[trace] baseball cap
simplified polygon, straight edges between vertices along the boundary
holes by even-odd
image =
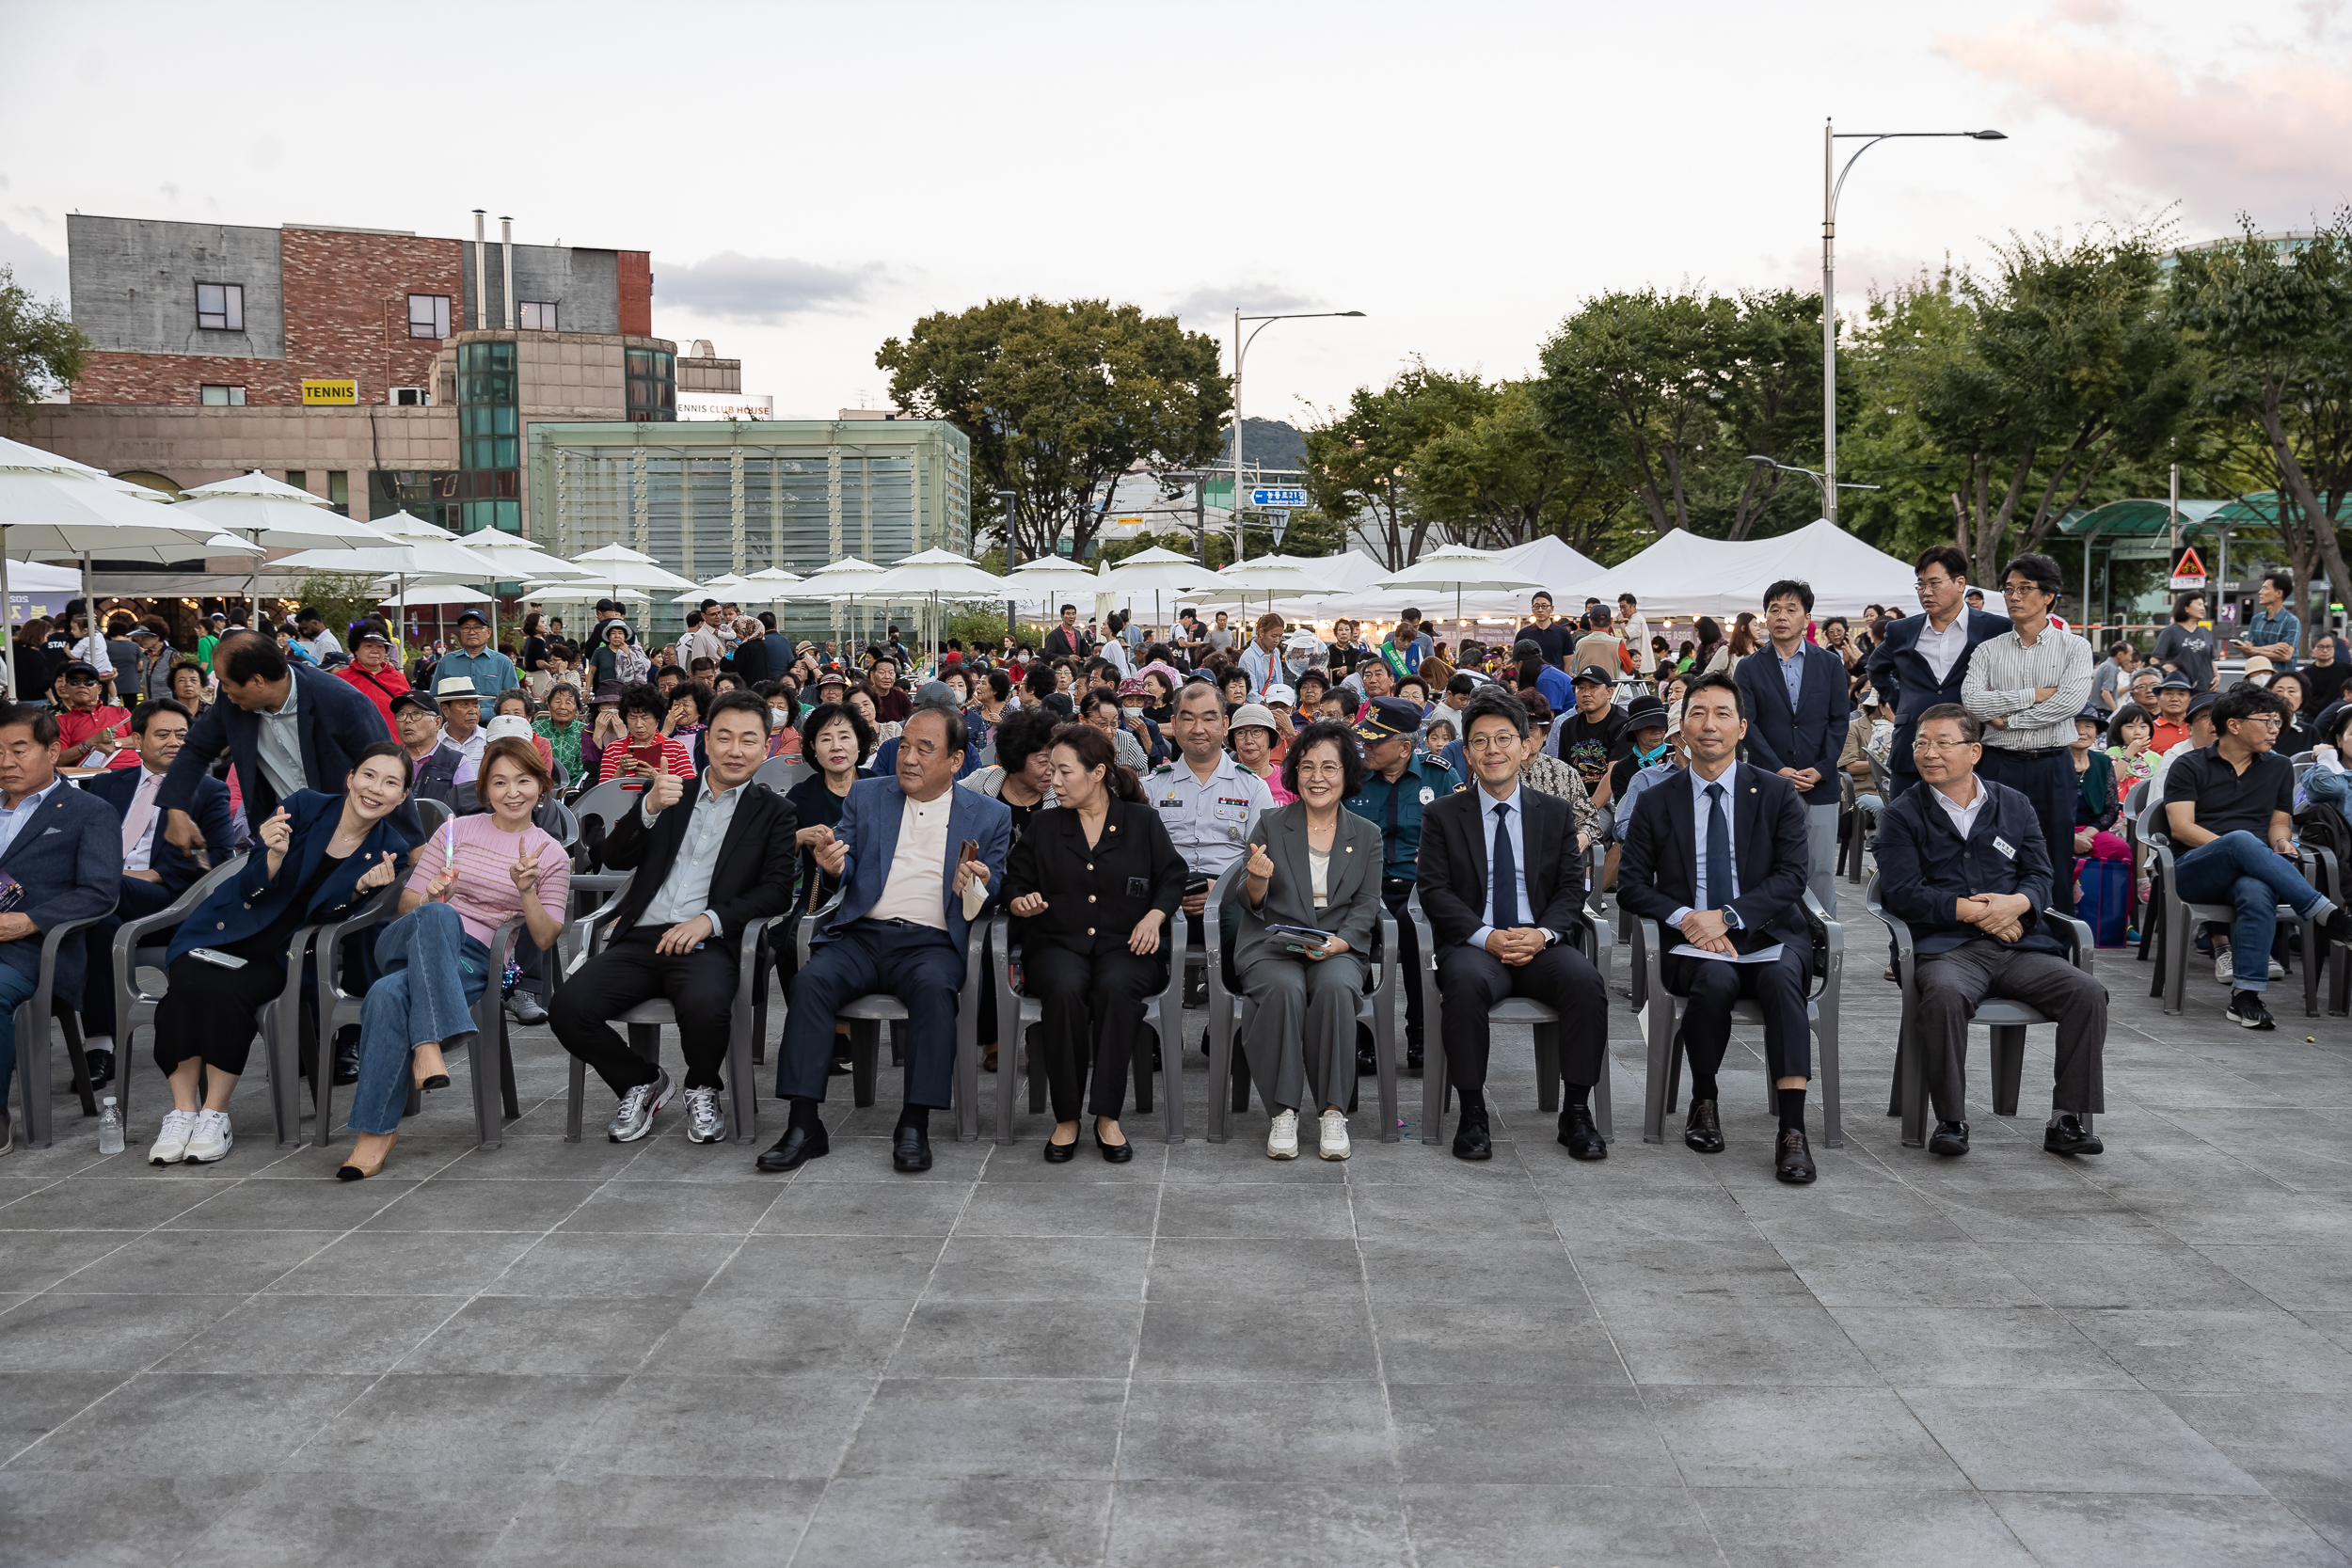
[[[88,680],[94,682],[101,679],[100,673],[93,665],[86,661],[76,659],[68,661],[59,669],[59,679]]]
[[[441,711],[437,703],[430,693],[418,689],[412,689],[396,694],[390,701],[389,707],[395,715],[405,707],[411,707],[439,716]]]
[[[1615,675],[1597,664],[1579,669],[1572,677],[1572,684],[1593,683],[1612,687],[1615,686]]]
[[[1286,684],[1273,683],[1264,688],[1263,698],[1264,705],[1270,705],[1278,703],[1286,706],[1296,707],[1297,695],[1294,688]]]
[[[1392,697],[1372,698],[1368,713],[1354,726],[1355,732],[1361,739],[1376,742],[1418,734],[1422,720],[1421,709],[1410,701]],[[1260,705],[1245,705],[1232,722],[1241,722],[1238,714]]]
[[[529,721],[519,715],[506,714],[492,718],[484,727],[484,733],[488,739],[515,738],[531,739],[533,733]]]
[[[377,643],[388,647],[391,646],[390,640],[385,634],[372,630],[360,634],[355,641],[355,645],[370,643]]]
[[[1229,721],[1229,731],[1252,725],[1264,728],[1279,735],[1279,729],[1272,711],[1261,703],[1245,703],[1235,709]]]
[[[440,700],[480,700],[480,695],[471,679],[462,675],[445,676],[435,684],[435,695]]]
[[[462,626],[469,621],[486,627],[488,623],[485,617],[479,610],[468,610],[458,616],[454,624],[458,626]]]
[[[136,625],[129,629],[127,635],[133,638],[151,638],[157,635],[151,627],[142,625]]]

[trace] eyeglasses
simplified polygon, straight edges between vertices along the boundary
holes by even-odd
[[[1506,732],[1502,734],[1487,733],[1470,737],[1464,743],[1468,751],[1483,752],[1491,751],[1498,752],[1507,750],[1518,744],[1518,737]]]
[[[2283,720],[2278,715],[2255,715],[2238,721],[2276,731],[2283,728]]]
[[[1920,738],[1914,741],[1913,748],[1915,753],[1927,752],[1956,752],[1965,750],[1979,743],[1967,741],[1949,741]]]

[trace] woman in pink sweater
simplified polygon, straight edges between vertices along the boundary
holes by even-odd
[[[532,809],[553,790],[548,767],[530,740],[505,736],[487,743],[481,761],[479,796],[488,812],[452,818],[421,847],[401,900],[402,914],[385,928],[376,949],[385,974],[369,990],[363,1006],[359,1072],[349,1125],[357,1135],[353,1151],[336,1176],[352,1181],[379,1173],[394,1143],[412,1079],[421,1089],[449,1085],[442,1047],[474,1030],[471,1008],[502,971],[506,955],[490,953],[488,942],[502,923],[520,915],[533,942],[544,948],[555,942],[566,907],[570,865],[558,842],[532,822]]]

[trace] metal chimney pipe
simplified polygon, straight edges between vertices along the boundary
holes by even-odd
[[[475,293],[473,316],[473,325],[476,330],[482,330],[486,325],[486,264],[485,226],[486,210],[473,209],[475,234]]]
[[[512,218],[507,216],[501,216],[503,301],[501,313],[504,327],[514,329],[518,325],[518,309],[514,296],[514,274],[512,253]]]

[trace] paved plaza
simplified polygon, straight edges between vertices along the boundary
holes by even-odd
[[[1384,1146],[1360,1114],[1352,1162],[1267,1162],[1255,1107],[1222,1146],[1200,1140],[1207,1081],[1186,1051],[1195,1139],[1170,1148],[1137,1117],[1132,1164],[1041,1163],[1045,1118],[1024,1117],[1017,1146],[975,1145],[939,1135],[928,1178],[894,1176],[885,1140],[897,1105],[831,1113],[834,1153],[783,1180],[755,1173],[750,1147],[690,1147],[675,1107],[644,1144],[603,1142],[609,1098],[592,1085],[590,1142],[562,1141],[564,1057],[543,1029],[516,1040],[527,1114],[494,1154],[473,1150],[465,1074],[411,1122],[386,1178],[339,1186],[328,1153],[275,1149],[259,1068],[237,1097],[238,1148],[216,1168],[150,1169],[158,1081],[142,1058],[132,1153],[101,1160],[92,1125],[60,1096],[57,1146],[0,1160],[0,1564],[1712,1564],[2344,1563],[2352,1538],[2352,1026],[2282,1005],[2278,1034],[2246,1035],[2222,1020],[2223,990],[2194,975],[2186,1017],[2163,1018],[2127,953],[2101,955],[2116,1001],[2103,1157],[2070,1164],[2041,1152],[2049,1032],[2036,1031],[2015,1125],[1976,1101],[1974,1153],[1953,1162],[1904,1148],[1883,1112],[1897,1009],[1871,922],[1854,918],[1845,1004],[1846,1147],[1824,1149],[1810,1190],[1773,1182],[1757,1037],[1742,1028],[1723,1079],[1726,1154],[1640,1142],[1641,1046],[1621,997],[1612,1020],[1618,1139],[1603,1165],[1572,1164],[1537,1111],[1526,1030],[1499,1036],[1495,1159],[1470,1166],[1417,1138]]]

